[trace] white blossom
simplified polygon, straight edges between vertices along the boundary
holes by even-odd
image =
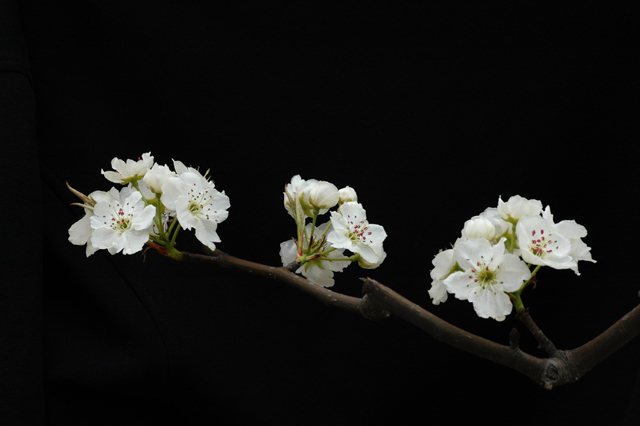
[[[440,252],[436,255],[432,261],[434,268],[429,272],[432,279],[432,284],[431,288],[428,292],[434,305],[437,305],[446,301],[448,297],[447,288],[443,281],[451,274],[456,262],[453,253],[453,249],[448,249]]]
[[[345,187],[340,189],[339,192],[339,204],[341,205],[347,202],[357,202],[357,196],[356,191],[352,188],[348,186]]]
[[[292,177],[291,182],[285,185],[284,202],[284,206],[288,213],[293,217],[295,217],[294,212],[295,207],[290,204],[289,198],[286,193],[287,192],[292,196],[297,193],[299,199],[306,181],[302,179],[300,175],[296,175]]]
[[[483,216],[479,215],[480,216],[475,216],[465,222],[462,234],[466,239],[481,238],[487,239],[489,241],[493,241],[496,236],[496,229],[492,222]]]
[[[330,287],[334,285],[334,272],[340,272],[351,262],[342,260],[338,261],[332,261],[331,258],[337,259],[344,258],[343,249],[337,249],[324,256],[329,258],[329,260],[319,258],[306,262],[297,269],[296,273],[300,273],[312,282],[325,287]],[[285,266],[293,262],[297,259],[297,248],[295,240],[289,240],[281,243],[280,254],[283,266]],[[329,224],[328,222],[315,228],[314,235],[321,236]],[[312,228],[312,224],[310,223],[305,226],[307,235],[310,235]],[[321,251],[329,250],[333,246],[327,241]],[[307,241],[303,241],[303,249],[307,249]]]
[[[384,258],[385,254],[382,248],[383,242],[387,235],[382,226],[369,223],[366,219],[366,212],[361,205],[355,202],[347,202],[342,205],[340,213],[336,212],[331,212],[331,218],[332,230],[327,236],[327,240],[335,247],[349,250],[354,253],[358,253],[366,264],[371,265],[379,265]]]
[[[132,181],[136,181],[142,179],[146,173],[154,164],[154,158],[149,151],[136,161],[127,158],[126,162],[115,157],[112,159],[111,166],[116,171],[101,171],[105,178],[114,183],[125,184]]]
[[[160,165],[156,163],[148,171],[144,176],[142,180],[150,190],[154,193],[158,194],[162,193],[162,186],[167,179],[178,176],[167,166]]]
[[[306,200],[314,209],[318,209],[320,214],[324,214],[331,208],[338,204],[339,198],[339,193],[338,189],[334,184],[324,181],[317,181],[317,183],[311,187],[307,187]]]
[[[537,265],[545,265],[557,269],[572,269],[577,268],[576,262],[570,254],[572,249],[570,240],[558,232],[557,232],[553,223],[549,218],[545,218],[538,216],[528,216],[520,219],[517,224],[516,229],[516,233],[520,250],[523,260],[529,263]]]
[[[498,239],[504,236],[511,232],[512,226],[511,224],[502,219],[501,215],[498,209],[494,207],[489,207],[479,215],[488,220],[494,225],[495,231],[495,238]]]
[[[585,227],[576,223],[575,220],[564,220],[555,225],[549,206],[548,205],[541,216],[551,224],[552,224],[552,229],[569,240],[571,247],[569,254],[576,262],[575,266],[570,268],[578,275],[580,275],[577,264],[578,261],[583,260],[595,263],[597,261],[593,260],[590,252],[591,248],[586,245],[581,239],[587,236],[587,231]]]
[[[187,230],[194,228],[197,239],[212,250],[215,250],[215,243],[221,241],[217,233],[217,225],[228,217],[227,210],[230,206],[229,198],[222,192],[217,191],[212,183],[203,178],[201,174],[191,171],[182,172],[178,177],[172,177],[166,180],[162,187],[161,201],[169,209],[175,211],[180,225]]]
[[[98,249],[107,249],[112,255],[121,251],[125,254],[132,254],[141,250],[144,244],[148,241],[155,214],[155,207],[151,205],[145,206],[141,193],[125,186],[119,193],[114,187],[108,192],[109,198],[97,202],[93,210],[94,215],[90,217],[91,226],[94,230],[90,238],[92,245]]]
[[[506,203],[502,201],[500,196],[497,208],[503,220],[515,223],[521,218],[529,216],[539,215],[542,210],[542,205],[540,201],[536,200],[529,200],[518,195],[516,195],[509,198],[509,199]]]
[[[486,239],[473,239],[461,242],[454,247],[454,257],[458,265],[463,270],[454,272],[443,281],[448,291],[461,300],[468,300],[472,303],[477,314],[483,318],[493,318],[501,322],[512,310],[512,304],[508,292],[518,291],[531,274],[525,263],[518,256],[505,252],[504,237],[497,244],[493,245]]]

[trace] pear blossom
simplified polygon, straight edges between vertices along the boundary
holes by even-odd
[[[155,207],[151,205],[145,206],[141,193],[125,186],[119,193],[114,187],[108,192],[108,198],[98,202],[94,207],[90,220],[93,231],[90,238],[92,245],[99,249],[107,249],[112,255],[121,251],[125,254],[132,254],[141,250],[144,244],[148,241],[155,214]]]
[[[531,274],[526,264],[517,256],[505,251],[505,238],[501,238],[499,242],[492,246],[488,240],[482,238],[463,241],[456,245],[453,250],[454,257],[461,270],[454,272],[443,281],[448,291],[461,300],[469,300],[473,305],[476,313],[483,318],[493,318],[501,322],[512,310],[512,304],[508,292],[513,292],[519,290],[523,283],[530,278]]]
[[[444,281],[452,272],[456,264],[452,249],[448,249],[440,252],[436,255],[432,261],[434,268],[429,272],[432,279],[432,284],[431,288],[428,292],[434,305],[437,305],[446,301],[448,297],[447,287],[444,283]]]
[[[493,241],[496,235],[496,229],[492,222],[486,218],[479,215],[480,216],[475,216],[465,222],[462,234],[466,239],[483,238],[488,240]]]
[[[111,166],[115,171],[101,171],[105,178],[114,183],[126,184],[132,181],[141,180],[146,173],[154,164],[154,158],[149,151],[136,161],[127,158],[126,162],[115,157],[112,159]]]
[[[186,172],[190,172],[200,177],[203,187],[215,187],[214,183],[210,179],[206,177],[207,171],[203,177],[199,170],[192,167],[187,167],[181,162],[177,160],[173,160],[174,168],[177,174],[177,175],[181,175]]]
[[[302,179],[300,175],[296,175],[292,177],[291,182],[285,185],[284,202],[284,206],[288,213],[293,217],[295,217],[294,212],[295,206],[291,206],[290,198],[293,199],[293,194],[298,194],[299,199],[301,195],[306,182],[306,181]],[[290,197],[286,196],[289,192]]]
[[[324,181],[319,181],[312,187],[308,188],[307,197],[307,201],[314,209],[318,209],[320,214],[323,214],[339,203],[339,192],[337,187],[331,183]]]
[[[164,165],[165,166],[155,163],[148,171],[144,176],[142,180],[145,184],[153,193],[158,194],[162,193],[162,186],[167,179],[171,177],[175,177],[178,175],[170,170],[168,166]]]
[[[88,197],[69,187],[69,188],[86,202],[82,205],[85,211],[85,215],[71,226],[69,230],[69,240],[72,244],[79,245],[86,245],[86,256],[89,257],[99,249],[91,243],[91,237],[94,231],[94,230],[91,226],[91,217],[94,216],[94,208],[97,202],[104,201],[109,201],[113,199],[109,193],[102,191],[95,191],[90,193]]]
[[[332,230],[327,236],[327,241],[331,243],[333,247],[346,249],[359,254],[366,264],[378,266],[384,258],[385,254],[382,248],[382,244],[387,235],[383,227],[379,225],[371,224],[366,220],[366,212],[360,204],[355,202],[346,202],[341,207],[341,212],[331,212],[331,218]]]
[[[572,269],[577,268],[577,263],[571,255],[571,243],[569,239],[557,232],[553,223],[550,219],[538,216],[527,216],[519,220],[516,227],[516,234],[518,239],[518,243],[523,260],[532,264],[549,266],[555,269]]]
[[[577,261],[584,260],[595,263],[597,261],[593,260],[590,252],[591,248],[586,245],[581,239],[587,236],[587,231],[585,227],[576,223],[575,220],[564,220],[555,225],[549,206],[547,206],[543,212],[542,217],[552,224],[552,230],[569,239],[571,247],[569,254],[576,262],[576,266],[570,268],[578,275],[580,275],[577,265]]]
[[[347,260],[330,260],[344,258],[343,249],[337,249],[328,253],[322,258],[318,258],[306,262],[297,269],[296,273],[300,273],[310,281],[315,283],[324,287],[330,287],[334,285],[334,272],[340,272],[351,263]],[[297,246],[295,240],[289,240],[281,243],[280,255],[284,267],[297,259]],[[315,228],[314,235],[322,235],[329,224],[329,221]],[[312,225],[310,222],[305,228],[307,235],[311,235]],[[332,247],[331,243],[325,242],[322,251],[328,250]],[[303,250],[308,247],[306,239],[303,244]]]
[[[496,243],[502,236],[506,236],[512,230],[512,225],[504,220],[501,215],[498,209],[494,207],[490,207],[480,214],[480,216],[490,221],[493,225],[495,229],[495,233]]]
[[[386,259],[387,255],[384,251],[382,245],[371,245],[371,249],[373,250],[377,257],[377,261],[373,262],[367,261],[361,255],[357,261],[359,266],[364,269],[374,269],[380,266],[382,262]]]
[[[346,202],[356,202],[357,200],[357,196],[356,191],[352,188],[348,186],[342,188],[338,191],[339,193],[339,204],[341,205],[345,203]]]
[[[177,219],[182,227],[188,230],[194,228],[197,239],[212,250],[215,250],[215,242],[221,241],[216,231],[218,223],[224,221],[228,216],[227,210],[230,206],[229,198],[224,193],[216,190],[213,183],[208,181],[201,175],[192,171],[185,171],[177,177],[168,178],[162,186],[162,192],[161,201],[167,208],[176,212]]]
[[[506,203],[502,201],[500,196],[497,208],[503,220],[515,223],[522,217],[538,215],[542,212],[542,205],[540,201],[536,200],[529,200],[518,195],[516,195],[509,198],[509,199]]]

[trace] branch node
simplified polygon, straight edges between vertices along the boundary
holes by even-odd
[[[390,313],[379,306],[369,295],[365,294],[360,300],[358,307],[360,312],[365,319],[376,321],[381,320],[389,317]]]
[[[295,273],[300,267],[301,262],[299,261],[295,261],[291,263],[290,264],[283,267],[286,270],[290,272]]]

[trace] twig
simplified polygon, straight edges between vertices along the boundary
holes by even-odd
[[[438,340],[481,357],[513,369],[520,372],[548,390],[558,386],[576,381],[595,366],[640,333],[640,304],[599,336],[582,346],[568,351],[558,350],[536,325],[528,312],[518,313],[517,318],[525,324],[548,354],[550,358],[539,358],[526,353],[518,348],[519,334],[515,329],[510,333],[510,346],[501,345],[455,327],[434,315],[385,286],[369,278],[364,279],[363,291],[364,296],[360,298],[340,294],[311,282],[293,272],[299,268],[299,264],[295,262],[285,267],[272,267],[248,261],[231,256],[219,250],[215,250],[206,255],[195,254],[183,252],[183,261],[212,263],[216,265],[270,278],[285,283],[318,299],[327,305],[359,314],[370,320],[380,320],[393,314],[422,329]]]
[[[531,317],[528,310],[516,314],[516,318],[522,322],[529,330],[538,342],[539,348],[543,348],[550,357],[557,356],[558,352],[555,346],[544,334],[535,323]]]

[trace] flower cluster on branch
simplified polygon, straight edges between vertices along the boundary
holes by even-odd
[[[285,186],[284,199],[285,208],[295,221],[297,226],[296,238],[281,243],[280,254],[283,266],[298,260],[301,266],[296,271],[314,283],[327,287],[334,286],[334,272],[340,272],[352,262],[357,262],[359,266],[369,269],[376,268],[385,260],[386,254],[383,249],[383,242],[387,235],[382,226],[368,223],[365,209],[357,201],[357,195],[354,189],[348,186],[339,190],[334,184],[313,179],[304,180],[298,174]],[[316,227],[317,218],[337,206],[337,211],[332,211],[330,220]],[[349,250],[353,254],[347,257],[343,252]],[[309,217],[312,223],[305,223]]]
[[[514,196],[505,202],[499,198],[497,207],[492,207],[466,221],[459,237],[451,248],[439,252],[432,261],[430,297],[433,304],[445,303],[449,294],[472,303],[479,317],[502,321],[515,307],[518,319],[529,329],[550,357],[545,359],[536,358],[521,351],[518,346],[518,333],[514,328],[509,346],[500,345],[470,334],[447,323],[374,280],[366,278],[362,298],[343,295],[326,288],[334,285],[334,275],[353,262],[366,269],[378,268],[387,257],[382,245],[388,235],[382,226],[370,223],[354,189],[348,186],[341,189],[329,182],[294,176],[284,189],[284,207],[297,224],[295,237],[280,244],[282,267],[276,268],[229,256],[215,247],[220,241],[216,227],[228,217],[229,197],[216,189],[207,174],[173,159],[173,168],[155,163],[151,153],[145,153],[137,160],[112,159],[112,170],[102,172],[106,179],[122,187],[104,191],[97,190],[87,195],[68,187],[82,202],[73,204],[83,207],[86,214],[69,228],[69,239],[73,244],[86,246],[87,257],[104,248],[111,254],[131,254],[141,251],[145,245],[175,260],[206,262],[272,278],[286,283],[321,300],[328,305],[360,314],[371,320],[383,319],[392,314],[418,326],[440,340],[469,352],[521,371],[547,389],[574,381],[640,332],[640,305],[591,342],[570,351],[561,351],[542,333],[524,307],[521,296],[542,267],[573,270],[578,275],[578,261],[593,261],[589,248],[582,240],[587,234],[586,229],[571,219],[556,223],[548,205],[543,211],[541,201]],[[181,228],[195,231],[196,238],[203,244],[206,255],[181,252],[176,249],[176,238]],[[328,219],[321,224],[316,222],[328,213]]]
[[[429,292],[434,304],[445,302],[451,293],[458,299],[470,301],[479,317],[503,321],[515,305],[517,312],[524,311],[521,294],[543,265],[556,269],[572,269],[578,275],[578,261],[585,260],[593,262],[589,248],[581,239],[587,235],[586,229],[571,219],[555,224],[548,205],[543,212],[541,201],[529,200],[517,195],[505,202],[499,198],[497,207],[491,207],[465,222],[461,235],[452,247],[437,254],[433,260],[434,269],[430,272],[432,283]]]
[[[173,160],[174,170],[154,162],[154,157],[148,152],[136,161],[129,159],[125,161],[115,158],[110,162],[114,171],[101,171],[108,181],[124,186],[119,191],[114,187],[107,192],[95,191],[87,196],[69,187],[84,203],[75,203],[85,209],[85,216],[69,228],[69,240],[76,245],[86,245],[86,255],[90,256],[101,248],[113,253],[131,254],[141,251],[145,244],[170,257],[180,258],[181,253],[175,249],[176,238],[181,228],[195,231],[196,238],[203,244],[213,250],[220,239],[217,233],[217,225],[228,217],[229,199],[224,192],[219,192],[211,180],[194,168],[185,166],[182,162]]]

